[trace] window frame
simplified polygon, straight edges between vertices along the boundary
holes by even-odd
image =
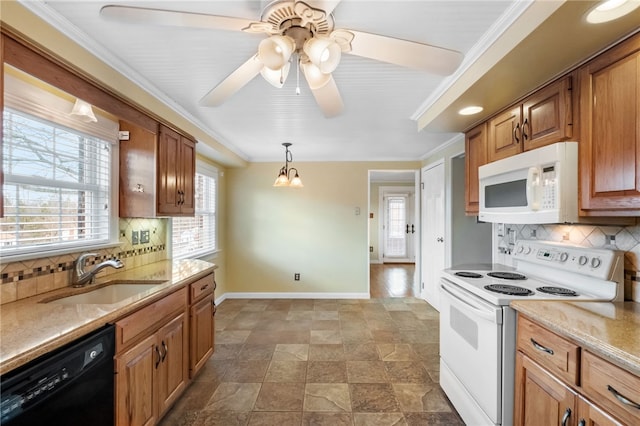
[[[181,217],[173,217],[171,221],[171,235],[170,239],[171,249],[171,259],[183,259],[192,258],[199,259],[213,256],[220,252],[219,241],[219,182],[220,172],[218,168],[198,158],[196,160],[196,174],[200,174],[208,177],[214,179],[215,185],[215,198],[214,203],[215,207],[214,218],[214,228],[215,235],[214,242],[215,246],[213,249],[208,248],[177,255],[174,254],[174,221],[182,219]],[[194,217],[198,215],[197,206],[196,202],[196,209],[194,213]],[[196,193],[193,197],[197,197]]]

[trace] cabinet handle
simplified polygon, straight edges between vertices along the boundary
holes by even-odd
[[[540,351],[546,352],[547,353],[551,355],[554,355],[554,351],[551,349],[543,346],[538,343],[532,338],[530,340],[533,346]]]
[[[586,422],[585,419],[580,419],[579,423],[578,421],[578,426],[586,426]]]
[[[168,348],[165,342],[163,341],[162,340],[162,344],[164,351],[163,355],[162,353],[162,357],[161,361],[164,362],[167,354],[168,352]]]
[[[200,291],[203,291],[207,289],[208,288],[208,284],[203,285],[200,289]]]
[[[215,315],[217,308],[214,301],[212,299],[211,303],[213,307],[212,316],[216,316]]]
[[[217,284],[215,280],[214,281],[214,291],[217,287]]]
[[[155,346],[155,350],[157,358],[156,357],[155,368],[157,369],[161,361],[161,357],[159,347],[157,346]]]
[[[607,390],[613,394],[615,398],[623,404],[626,405],[630,406],[637,409],[640,409],[640,404],[637,403],[627,398],[615,390],[612,386],[608,385],[607,386]]]
[[[513,137],[516,143],[519,143],[520,141],[519,137],[518,136],[518,132],[520,129],[520,123],[517,123],[513,131]]]
[[[570,417],[572,412],[570,408],[567,408],[562,418],[561,424],[562,426],[566,426],[567,424],[567,422]]]
[[[529,125],[527,117],[524,121],[522,128],[522,137],[523,141],[526,141],[528,138],[528,134],[527,136]]]

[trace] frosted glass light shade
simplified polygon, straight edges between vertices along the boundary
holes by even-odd
[[[77,98],[70,114],[77,116],[81,120],[88,123],[93,122],[97,122],[97,119],[93,113],[92,106],[88,103],[82,100]]]
[[[295,49],[295,41],[288,36],[274,35],[261,41],[258,50],[258,56],[265,66],[273,70],[278,70],[285,66],[288,62],[290,57]]]
[[[327,74],[333,72],[337,67],[340,61],[341,55],[341,48],[336,42],[328,38],[318,37],[312,37],[304,43],[303,50],[308,56],[310,60],[322,73]]]
[[[296,172],[295,176],[292,178],[289,184],[290,187],[295,188],[301,188],[304,186],[297,172]]]
[[[318,67],[308,61],[307,63],[302,63],[302,69],[310,88],[314,90],[321,88],[327,84],[331,79],[331,75],[329,74],[322,73]]]
[[[289,186],[290,183],[285,170],[281,169],[279,174],[273,185],[274,187],[278,187]]]
[[[261,74],[263,78],[276,88],[282,88],[290,70],[291,64],[292,63],[288,62],[279,70],[274,70],[265,66],[261,69]]]

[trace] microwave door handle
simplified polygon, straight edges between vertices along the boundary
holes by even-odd
[[[526,183],[526,195],[527,205],[533,210],[539,210],[539,195],[540,177],[540,173],[539,168],[535,167],[530,167],[528,171]]]

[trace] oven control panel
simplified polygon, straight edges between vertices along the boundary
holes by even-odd
[[[609,279],[611,270],[621,259],[621,252],[609,249],[585,247],[546,241],[532,240],[521,240],[516,243],[513,257],[519,262],[530,263],[565,271],[578,273],[602,279]]]

